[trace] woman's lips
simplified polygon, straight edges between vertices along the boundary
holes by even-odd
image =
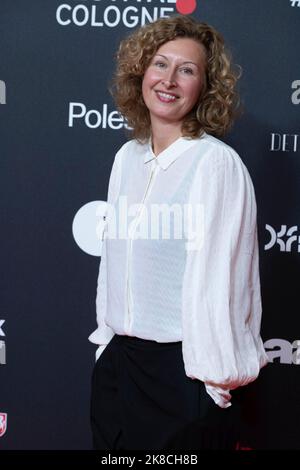
[[[156,91],[157,96],[160,101],[167,103],[175,102],[179,97],[177,95],[170,93],[168,93],[160,91]]]

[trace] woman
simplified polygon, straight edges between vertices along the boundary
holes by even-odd
[[[261,307],[255,193],[248,171],[237,153],[216,137],[224,134],[230,127],[238,108],[238,99],[235,88],[238,77],[233,70],[221,36],[213,27],[184,16],[177,16],[158,20],[139,29],[121,42],[117,58],[117,67],[113,92],[119,111],[126,117],[133,138],[122,146],[115,156],[109,183],[107,221],[104,236],[96,300],[98,329],[88,338],[99,346],[92,381],[91,419],[95,449],[233,449],[237,439],[240,404],[237,388],[254,380],[268,361],[260,335]]]

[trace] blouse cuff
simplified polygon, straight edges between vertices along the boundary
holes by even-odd
[[[205,382],[205,387],[207,392],[218,406],[222,408],[227,408],[231,406],[232,404],[230,401],[232,397],[230,393],[229,394],[230,390],[225,390],[219,387],[213,386],[206,383]]]
[[[89,341],[95,344],[100,345],[108,344],[114,335],[115,333],[109,326],[105,325],[101,327],[99,327],[88,337]]]
[[[95,357],[96,361],[97,361],[103,352],[104,350],[107,346],[107,344],[103,344],[105,345],[100,345],[97,349],[95,355]]]

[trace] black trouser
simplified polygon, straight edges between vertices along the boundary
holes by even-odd
[[[145,450],[234,449],[238,437],[240,406],[236,389],[232,393],[232,406],[225,409],[218,407],[207,393],[203,381],[190,379],[185,373],[182,352],[182,342],[164,343],[115,334],[95,364],[92,378],[91,421],[94,448],[98,450]]]

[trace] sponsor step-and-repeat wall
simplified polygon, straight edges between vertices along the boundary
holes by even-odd
[[[223,35],[236,63],[241,65],[243,72],[239,87],[245,112],[224,140],[237,150],[250,172],[257,196],[261,278],[263,305],[262,336],[270,361],[257,380],[244,388],[243,426],[241,439],[237,447],[243,449],[300,449],[298,423],[300,419],[300,318],[299,314],[300,244],[300,73],[299,65],[300,41],[300,1],[288,0],[81,0],[52,1],[32,0],[22,1],[0,0],[0,129],[1,247],[0,344],[0,449],[91,449],[89,421],[90,379],[94,361],[95,347],[86,339],[96,326],[95,313],[96,284],[101,252],[102,216],[105,210],[108,181],[115,152],[127,140],[124,119],[116,110],[108,89],[115,64],[114,55],[120,39],[137,27],[161,17],[177,14],[189,14],[216,27]]]

